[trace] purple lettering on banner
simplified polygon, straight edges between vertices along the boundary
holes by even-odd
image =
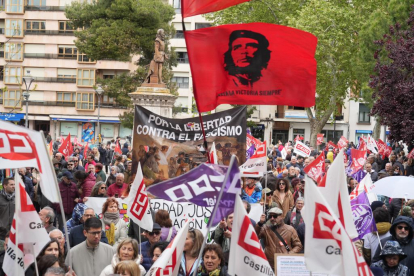
[[[366,192],[364,191],[359,195],[351,201],[351,208],[355,226],[358,233],[358,239],[362,239],[364,235],[365,235],[374,231],[377,231],[376,225],[373,217],[373,213],[371,209],[370,204]]]

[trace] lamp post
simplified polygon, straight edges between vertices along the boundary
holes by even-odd
[[[31,85],[34,80],[34,78],[30,76],[25,76],[24,78],[23,76],[23,81],[26,87],[26,91],[22,93],[23,96],[25,101],[26,107],[26,114],[25,123],[25,127],[28,128],[28,102],[30,95],[29,90]]]
[[[98,137],[97,135],[98,139],[97,140],[99,145],[100,129],[100,111],[101,97],[104,92],[104,91],[100,85],[99,85],[97,89],[94,91],[97,93],[98,97]]]

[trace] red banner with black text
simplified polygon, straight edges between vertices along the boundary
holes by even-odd
[[[231,6],[250,1],[251,0],[182,0],[182,6],[181,4],[182,14],[183,18],[200,14],[203,14],[221,10]]]

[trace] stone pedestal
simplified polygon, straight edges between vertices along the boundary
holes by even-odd
[[[172,118],[172,110],[175,101],[177,97],[171,94],[169,89],[162,84],[158,84],[146,83],[145,86],[139,87],[136,92],[129,93],[134,105],[138,105],[143,107],[161,116]]]

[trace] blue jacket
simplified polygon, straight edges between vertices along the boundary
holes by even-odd
[[[242,191],[242,197],[241,195],[242,200],[244,200],[250,203],[259,203],[260,200],[262,196],[262,187],[256,184],[255,190],[253,192],[251,196],[250,196],[246,193],[244,189]]]
[[[86,240],[86,238],[83,232],[84,228],[83,224],[79,224],[81,225],[76,226],[70,230],[69,237],[69,243],[71,248],[81,243]],[[104,231],[102,231],[101,239],[100,241],[104,243],[108,244],[108,240]]]
[[[152,265],[152,258],[149,253],[151,245],[148,241],[141,243],[141,253],[143,257],[143,260],[142,265],[148,272]]]

